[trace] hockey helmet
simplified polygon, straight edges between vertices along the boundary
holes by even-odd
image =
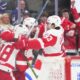
[[[21,35],[27,35],[28,33],[28,29],[23,25],[16,25],[14,29],[15,34],[15,38],[17,38]]]
[[[36,19],[32,17],[27,17],[29,18],[24,19],[23,24],[24,25],[29,27],[29,29],[33,26],[37,26],[38,24],[37,20]]]
[[[56,15],[51,15],[53,16],[49,16],[47,20],[47,23],[53,24],[54,22],[55,26],[55,27],[59,27],[61,25],[61,21],[60,17]]]

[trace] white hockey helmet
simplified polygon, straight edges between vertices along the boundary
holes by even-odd
[[[27,27],[26,29],[24,25],[16,25],[14,29],[15,37],[16,38],[17,38],[21,35],[27,35],[29,31],[28,31]]]
[[[30,28],[33,26],[37,26],[38,24],[37,20],[36,19],[32,17],[27,17],[29,18],[24,19],[23,24],[24,25],[29,27]]]
[[[55,27],[59,27],[61,25],[61,21],[60,17],[56,15],[51,15],[53,16],[49,16],[47,20],[47,22],[51,24],[54,23],[55,25]]]

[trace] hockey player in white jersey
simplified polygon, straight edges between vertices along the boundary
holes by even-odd
[[[13,71],[19,70],[21,73],[23,72],[27,69],[28,66],[27,65],[26,59],[22,53],[21,53],[19,49],[15,49],[15,47],[13,45],[14,42],[7,42],[3,41],[5,42],[1,45],[3,46],[0,46],[0,80],[15,80],[15,78],[13,74]],[[19,76],[20,74],[20,73],[18,74]],[[11,37],[13,37],[12,35]],[[6,34],[5,33],[5,35],[6,35]],[[10,37],[10,39],[11,39],[11,38]],[[8,41],[8,40],[7,39],[7,41]],[[24,80],[24,79],[23,78],[23,80]]]

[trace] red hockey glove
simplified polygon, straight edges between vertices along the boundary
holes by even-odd
[[[3,40],[8,41],[12,41],[14,38],[14,33],[8,30],[7,31],[3,31],[0,35],[0,36],[2,39]]]
[[[26,37],[22,35],[23,36],[19,36],[18,40],[12,45],[16,46],[14,47],[18,49],[24,50],[27,44],[28,40],[28,38],[26,38]]]

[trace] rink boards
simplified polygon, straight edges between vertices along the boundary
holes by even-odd
[[[63,58],[59,57],[43,57],[41,58],[42,62],[42,66],[40,70],[35,70],[34,68],[34,70],[38,76],[38,78],[36,79],[34,75],[31,70],[31,68],[29,71],[29,68],[27,72],[29,72],[27,73],[31,75],[27,76],[29,77],[25,79],[27,80],[80,80],[80,56],[74,56],[70,57],[72,56],[68,56]]]
[[[52,58],[48,59],[49,58],[45,59],[47,58],[43,59],[43,63],[41,71],[41,74],[40,74],[38,79],[36,80],[80,80],[80,56],[71,56],[73,57],[68,56],[64,58],[56,58],[52,59],[54,58],[50,59]]]

